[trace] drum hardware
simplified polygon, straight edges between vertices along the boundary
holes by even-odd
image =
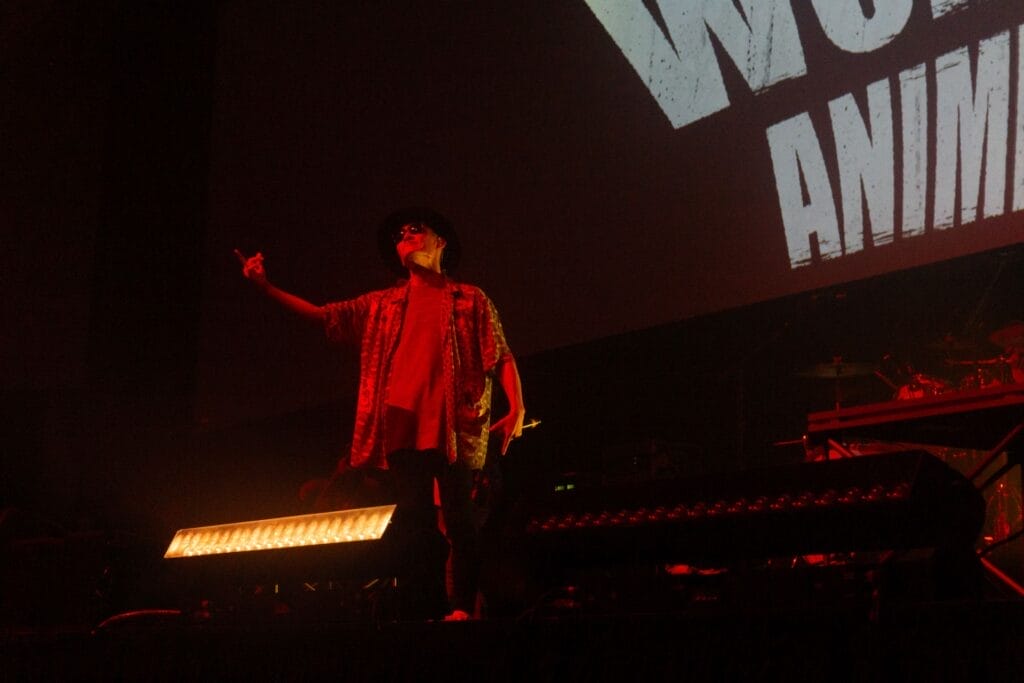
[[[835,404],[836,410],[842,406],[842,395],[841,380],[867,376],[879,376],[876,364],[863,362],[848,362],[843,360],[842,356],[834,356],[831,363],[822,363],[814,365],[797,372],[797,376],[801,377],[819,379],[828,379],[834,381]]]
[[[952,390],[953,388],[949,383],[944,380],[922,373],[915,373],[910,379],[908,383],[899,387],[895,396],[896,399],[902,400],[932,396],[937,396]]]
[[[893,392],[893,399],[901,400],[940,395],[952,389],[951,385],[943,379],[917,371],[913,364],[905,361],[892,353],[886,353],[880,363],[880,369],[876,374]]]
[[[973,390],[1002,385],[1007,381],[1009,374],[1009,367],[1003,355],[991,358],[960,360],[947,360],[946,364],[952,367],[967,368],[968,372],[958,381],[958,390]]]
[[[1006,381],[1016,383],[1024,383],[1024,322],[1015,321],[994,332],[990,335],[989,340],[1004,350],[1003,359],[1006,365],[1007,374]]]

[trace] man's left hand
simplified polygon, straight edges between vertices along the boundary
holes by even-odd
[[[490,433],[499,433],[502,437],[501,455],[505,455],[512,440],[521,436],[523,428],[523,424],[525,416],[525,410],[519,409],[511,411],[504,417],[490,426]]]

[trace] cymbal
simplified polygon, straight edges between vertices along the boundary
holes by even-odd
[[[1024,322],[1014,321],[1009,324],[992,333],[988,338],[992,343],[1005,349],[1013,347],[1024,347]]]
[[[873,375],[877,369],[877,365],[873,363],[836,361],[831,363],[823,363],[814,365],[797,372],[797,376],[810,378],[837,379]]]

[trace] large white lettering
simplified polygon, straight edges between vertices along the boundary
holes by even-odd
[[[892,241],[894,236],[894,144],[892,106],[888,80],[883,80],[869,85],[867,89],[868,117],[870,121],[869,132],[852,95],[845,95],[829,103],[833,132],[836,144],[843,218],[844,255],[863,250],[865,225],[862,206],[866,203],[868,207],[873,245],[878,246]]]
[[[730,103],[710,34],[715,36],[755,94],[779,82],[806,75],[807,67],[790,0],[584,0],[627,59],[675,128],[683,127],[728,107]],[[851,53],[867,53],[886,45],[903,32],[912,14],[914,0],[812,0],[813,9],[826,36],[836,47]],[[972,0],[930,0],[931,15],[935,20],[968,8]],[[663,27],[647,8],[653,4],[661,15]]]
[[[936,58],[936,101],[937,105],[935,202],[933,224],[936,229],[948,228],[954,224],[954,208],[957,195],[957,170],[959,169],[960,222],[964,223],[978,220],[979,201],[983,202],[985,217],[1000,215],[1004,212],[1007,141],[1009,126],[1010,41],[1008,32],[980,42],[978,52],[976,76],[972,84],[970,57],[965,47]],[[979,197],[983,156],[985,161],[984,176],[984,195]]]
[[[790,263],[794,268],[1004,214],[1009,200],[1013,211],[1024,211],[1024,25],[980,41],[975,48],[963,47],[871,83],[862,94],[837,96],[828,103],[828,121],[835,146],[822,146],[814,123],[808,111],[788,118],[766,129]],[[678,129],[730,106],[719,59],[729,58],[754,94],[806,73],[807,67],[790,0],[585,0],[674,125]],[[870,53],[891,43],[906,30],[918,0],[810,0],[824,35],[839,49],[852,53]],[[931,17],[946,22],[984,0],[930,0]],[[1009,160],[1011,132],[1016,143]],[[1011,111],[1011,85],[1017,88]]]
[[[901,235],[905,238],[923,234],[925,230],[926,214],[926,199],[929,155],[928,144],[928,120],[927,75],[926,65],[922,64],[899,73],[902,143],[902,164],[903,178]]]
[[[900,234],[903,239],[925,234],[929,159],[934,157],[934,172],[932,229],[939,230],[1006,213],[1011,67],[1010,32],[1005,32],[979,42],[973,76],[969,50],[965,47],[940,56],[934,63],[936,128],[934,155],[929,148],[927,67],[922,64],[899,73],[901,157],[896,155],[894,132],[895,111],[889,80],[877,81],[866,88],[866,111],[863,115],[854,96],[848,93],[829,102],[840,194],[837,203],[827,178],[824,153],[806,112],[768,128],[768,137],[791,265],[797,267],[822,259],[854,253],[870,245],[878,246],[894,241],[896,172],[903,171],[902,221]],[[1024,96],[1018,87],[1016,131],[1014,207],[1023,201],[1020,177],[1024,163]],[[842,251],[835,246],[840,239],[834,216],[834,204],[842,206]],[[1024,73],[1024,56],[1017,55],[1017,82]],[[1018,27],[1018,36],[1024,40],[1024,27]],[[959,196],[959,215],[954,215]]]
[[[729,106],[729,100],[710,35],[712,30],[753,91],[760,91],[784,80],[805,75],[806,66],[795,20],[788,0],[660,0],[658,4],[669,34],[665,35],[641,0],[586,0],[587,4],[634,68],[675,128],[683,127]]]
[[[905,27],[913,9],[913,0],[875,0],[873,7],[874,11],[871,17],[866,16],[862,0],[812,0],[813,6],[822,27],[829,39],[839,48],[852,53],[861,53],[870,52],[891,42]]]
[[[819,141],[809,115],[804,113],[769,127],[767,133],[791,265],[794,268],[812,263],[817,258],[831,258],[842,254],[841,240],[833,195]]]
[[[1020,46],[1024,43],[1024,25],[1018,28],[1018,56],[1017,67],[1018,81],[1016,104],[1016,126],[1014,172],[1013,200],[1012,205],[1014,211],[1024,210],[1024,88],[1019,80],[1024,76],[1024,50],[1020,50]]]

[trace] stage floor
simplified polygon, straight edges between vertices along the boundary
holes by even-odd
[[[396,622],[375,624],[303,619],[293,614],[254,620],[232,615],[141,614],[94,631],[7,631],[2,642],[3,680],[303,680],[313,678],[340,680],[447,680],[467,678],[508,681],[623,680],[878,680],[880,676],[902,680],[1016,680],[1024,669],[1024,601],[992,600],[899,605],[875,616],[858,609],[742,610],[695,610],[685,614],[581,615],[528,614],[516,619],[488,619],[466,622]]]

